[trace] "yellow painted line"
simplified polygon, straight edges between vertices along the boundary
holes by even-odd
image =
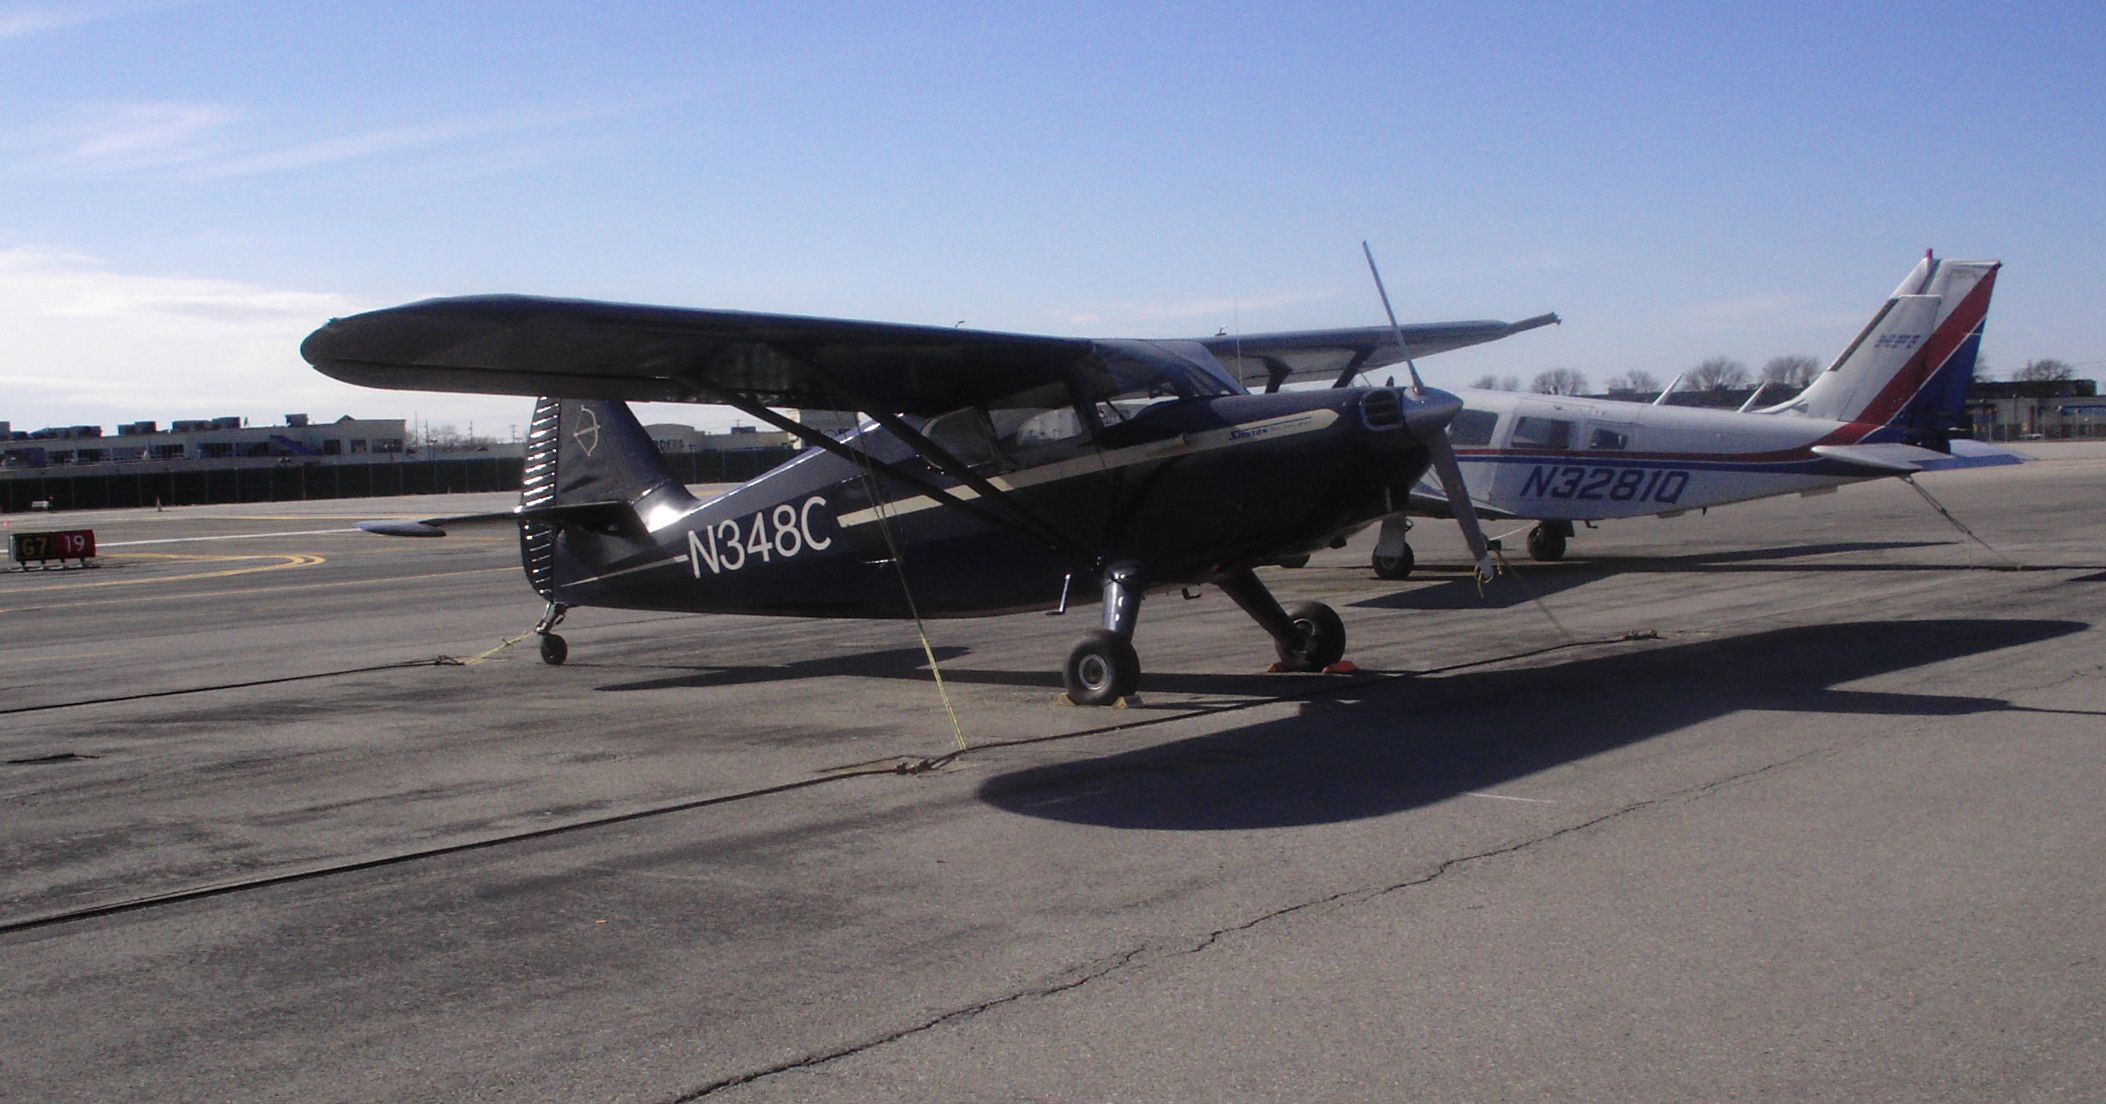
[[[127,552],[112,554],[104,558],[111,560],[148,559],[189,562],[275,561],[219,570],[172,575],[57,584],[41,587],[42,591],[68,591],[112,587],[166,583],[195,579],[224,577],[320,565],[326,561],[323,556],[309,554],[221,555]]]
[[[93,599],[63,602],[64,608],[117,604],[135,604],[159,601],[182,601],[196,599],[231,597],[251,597],[266,594],[380,585],[392,586],[415,581],[492,573],[521,573],[517,565],[404,576],[392,576],[369,579],[278,585],[227,590],[127,596],[123,598]],[[60,603],[0,607],[0,614],[22,612],[58,607]]]

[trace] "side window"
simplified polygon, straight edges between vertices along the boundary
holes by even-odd
[[[1589,450],[1604,451],[1626,451],[1628,446],[1628,434],[1622,431],[1605,427],[1596,427],[1590,430],[1587,446]]]
[[[973,406],[951,411],[928,420],[920,428],[924,436],[971,469],[985,473],[1005,472],[1065,458],[1087,444],[1086,422],[1071,401],[1064,384],[1056,384],[1006,397],[989,407]]]
[[[1497,412],[1469,409],[1464,409],[1457,414],[1448,427],[1449,436],[1453,445],[1465,447],[1481,447],[1490,445],[1498,417]]]
[[[987,411],[978,407],[965,407],[931,419],[921,427],[922,434],[952,456],[970,468],[979,469],[997,466],[1000,456],[993,426]]]
[[[1512,448],[1562,450],[1571,448],[1573,426],[1571,422],[1553,418],[1521,417],[1516,420],[1510,444]]]

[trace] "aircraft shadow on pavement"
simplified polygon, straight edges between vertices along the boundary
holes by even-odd
[[[926,655],[919,646],[832,655],[777,665],[732,666],[728,665],[659,665],[659,668],[681,672],[660,677],[598,686],[600,692],[704,688],[836,676],[929,680]],[[945,645],[932,648],[948,679],[953,677],[947,662],[970,652],[966,647]],[[1053,676],[1054,685],[1060,684],[1057,672]]]
[[[600,685],[599,692],[719,688],[739,685],[773,683],[804,678],[857,677],[933,682],[925,654],[918,646],[826,656],[779,665],[657,664],[651,669],[672,672],[658,677]],[[1212,697],[1214,701],[1178,697],[1163,707],[1183,712],[1212,705],[1227,705],[1278,696],[1290,681],[1312,676],[1281,676],[1263,672],[1274,656],[1271,647],[1260,639],[1249,647],[1249,674],[1219,673],[1146,672],[1138,709],[1156,708],[1149,700],[1152,694]],[[933,646],[946,684],[1044,688],[1051,696],[1064,688],[1060,672],[1048,669],[1012,670],[958,666],[956,662],[973,650],[956,644]]]
[[[1118,754],[1015,771],[989,779],[978,792],[991,805],[1020,814],[1065,822],[1120,828],[1197,831],[1258,829],[1344,822],[1396,813],[1498,785],[1745,709],[1874,717],[1963,716],[2022,709],[2002,699],[1840,690],[1837,685],[1871,676],[2050,640],[2089,628],[2078,621],[1945,620],[1853,623],[1795,628],[1591,658],[1545,667],[1393,681],[1367,688],[1358,702],[1330,698],[1306,702],[1299,716]]]
[[[1553,564],[1524,562],[1480,589],[1466,567],[1460,573],[1395,592],[1350,603],[1353,608],[1427,610],[1502,609],[1525,604],[1533,597],[1547,597],[1617,575],[1640,573],[1836,572],[1951,570],[1949,565],[1874,563],[1798,563],[1780,562],[1808,557],[1928,547],[1943,547],[1953,542],[1938,541],[1842,542],[1668,556],[1568,560]]]

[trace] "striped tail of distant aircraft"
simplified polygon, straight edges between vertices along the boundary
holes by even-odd
[[[1475,389],[1455,389],[1467,406],[1449,428],[1473,502],[1480,516],[1537,521],[1528,536],[1529,553],[1538,560],[1560,559],[1577,522],[1678,513],[1777,495],[1818,493],[1851,482],[1954,468],[2019,463],[2021,454],[1958,437],[1999,262],[1940,260],[1927,253],[1861,331],[1800,395],[1764,409],[1736,411]],[[1378,576],[1401,579],[1412,569],[1406,516],[1385,519],[1373,559]],[[1435,485],[1422,481],[1412,492],[1408,514],[1449,516],[1448,502]]]

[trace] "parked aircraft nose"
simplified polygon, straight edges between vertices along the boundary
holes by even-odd
[[[1363,419],[1370,429],[1403,428],[1413,440],[1424,443],[1439,437],[1463,407],[1462,401],[1453,394],[1427,388],[1417,398],[1400,388],[1381,388],[1369,391],[1362,399],[1361,408]]]

